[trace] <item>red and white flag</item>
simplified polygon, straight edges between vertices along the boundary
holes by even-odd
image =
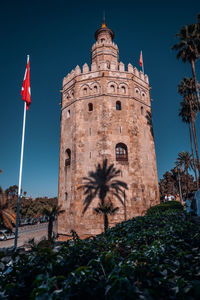
[[[143,62],[142,51],[140,53],[140,57],[139,64],[142,68],[143,65]]]
[[[22,100],[26,102],[26,109],[29,110],[29,107],[31,103],[31,96],[30,79],[30,71],[29,54],[27,57],[27,66],[25,72],[24,78],[21,91],[22,99]]]

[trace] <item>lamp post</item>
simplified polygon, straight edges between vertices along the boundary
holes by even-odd
[[[180,171],[178,167],[177,166],[176,170],[178,174],[178,176],[176,177],[178,177],[179,191],[181,203],[183,203],[182,192],[181,186],[181,182],[180,178],[181,180],[180,176],[180,172],[178,171]]]

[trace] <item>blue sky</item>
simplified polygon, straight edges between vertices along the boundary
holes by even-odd
[[[90,65],[90,53],[91,47],[94,42],[94,33],[101,25],[103,12],[105,9],[107,25],[115,32],[115,40],[119,48],[120,60],[126,64],[131,63],[139,69],[139,55],[142,48],[145,72],[149,77],[152,88],[151,96],[153,100],[152,105],[158,172],[159,178],[168,170],[172,168],[179,151],[190,150],[188,128],[180,120],[178,113],[180,98],[177,92],[177,85],[183,77],[191,76],[191,69],[189,64],[184,64],[176,59],[176,53],[170,49],[177,41],[175,35],[183,25],[195,22],[197,14],[200,10],[200,6],[196,0],[186,1],[171,0],[167,1],[137,1],[119,0],[95,1],[77,1],[71,2],[59,0],[54,1],[48,0],[11,1],[7,0],[1,3],[0,20],[1,45],[0,50],[0,89],[1,93],[0,126],[1,143],[0,148],[0,168],[3,172],[0,176],[0,185],[5,189],[11,185],[18,184],[18,180],[23,114],[23,104],[20,93],[26,65],[26,55],[30,54],[32,101],[30,109],[27,115],[22,183],[23,190],[34,197],[41,196],[57,196],[58,182],[59,147],[60,123],[60,108],[62,80],[77,64],[81,66],[86,62]],[[200,79],[200,64],[198,61],[196,65],[199,81]],[[199,137],[200,122],[198,117],[196,125]]]

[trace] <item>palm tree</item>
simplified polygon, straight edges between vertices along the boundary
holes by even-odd
[[[5,198],[4,193],[1,187],[0,188],[0,226],[4,227],[8,229],[13,230],[13,224],[17,223],[16,222],[16,216],[14,212],[13,212],[11,208],[9,208],[6,202]]]
[[[189,170],[191,169],[192,165],[192,158],[191,154],[187,151],[182,152],[178,153],[178,157],[175,163],[176,166],[179,167],[177,166],[183,167],[183,168],[186,173],[187,177],[189,176]],[[187,193],[189,192],[189,188],[188,183],[187,181]]]
[[[198,28],[200,24],[190,24],[192,25],[184,26],[182,27],[179,33],[175,34],[180,40],[180,42],[172,47],[173,50],[177,50],[178,51],[177,56],[178,60],[180,57],[184,63],[188,61],[191,64],[193,77],[195,82],[195,88],[196,92],[197,100],[200,106],[199,90],[199,86],[197,80],[195,69],[195,63],[198,59],[200,55],[200,33]]]
[[[128,188],[126,183],[122,181],[114,179],[120,175],[120,170],[115,169],[114,164],[108,165],[107,159],[104,159],[102,165],[98,164],[95,172],[91,171],[89,173],[89,177],[85,177],[82,179],[86,182],[79,188],[83,187],[85,189],[84,194],[85,195],[84,204],[83,215],[90,205],[94,198],[99,197],[100,203],[97,208],[96,212],[101,211],[104,217],[104,228],[106,232],[108,225],[108,203],[106,202],[106,198],[109,194],[117,198],[124,207],[124,203],[122,197],[124,194],[124,190]],[[110,212],[113,208],[114,210],[113,206],[110,206]]]
[[[64,212],[65,211],[61,209],[61,206],[55,205],[43,209],[43,214],[48,217],[48,240],[51,241],[52,241],[53,226],[53,222],[55,221],[57,216]]]
[[[179,110],[179,115],[184,123],[188,124],[189,128],[190,141],[192,153],[193,161],[193,168],[195,175],[195,176],[197,183],[197,189],[198,187],[197,169],[197,167],[196,160],[194,155],[193,142],[192,133],[191,124],[190,111],[188,103],[187,103],[184,101],[180,103],[181,107],[180,112]]]
[[[178,92],[182,95],[184,100],[181,104],[181,109],[179,115],[180,116],[182,117],[182,121],[186,123],[188,123],[190,132],[190,139],[193,157],[193,163],[196,169],[196,164],[197,166],[200,178],[200,167],[198,149],[196,134],[195,121],[197,113],[199,109],[199,107],[195,99],[195,94],[194,96],[195,91],[195,87],[194,80],[191,78],[183,78],[178,86]],[[193,135],[197,160],[197,165],[194,154],[192,137],[192,133],[193,131]],[[192,132],[191,131],[191,126],[192,128]],[[195,175],[196,177],[196,172]]]

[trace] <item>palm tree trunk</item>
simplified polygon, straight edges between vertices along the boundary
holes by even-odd
[[[187,196],[188,198],[189,190],[189,183],[188,176],[189,178],[188,168],[186,168],[187,182]]]
[[[48,225],[48,240],[51,241],[53,228],[53,221],[51,217],[50,217]]]
[[[190,139],[192,154],[193,158],[194,170],[195,176],[197,187],[198,190],[199,184],[197,174],[197,169],[195,157],[194,153],[193,142],[192,135],[191,122],[189,122],[189,129]]]
[[[108,228],[108,216],[105,212],[104,214],[104,231],[106,232]]]
[[[198,147],[197,142],[196,131],[194,119],[192,117],[192,128],[194,140],[195,148],[196,155],[197,161],[197,165],[199,176],[198,180],[200,181],[200,165],[199,160]]]
[[[191,60],[191,64],[193,76],[195,82],[195,86],[196,92],[197,100],[200,106],[200,104],[199,91],[197,79],[195,69],[195,65],[194,60]]]

